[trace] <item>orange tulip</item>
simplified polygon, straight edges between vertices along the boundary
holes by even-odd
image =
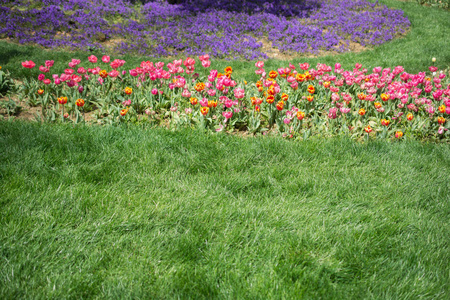
[[[198,99],[194,97],[191,97],[190,99],[190,103],[195,106],[198,102]]]
[[[67,103],[68,99],[67,97],[59,97],[58,100],[59,104],[63,105]]]
[[[122,109],[120,112],[120,114],[122,117],[126,115],[128,111],[128,107],[127,109]]]
[[[202,82],[200,82],[196,84],[194,88],[197,92],[200,92],[204,90],[205,88],[205,84]]]
[[[305,81],[305,76],[304,74],[300,74],[300,73],[296,75],[296,81],[301,82]]]
[[[282,100],[278,102],[276,106],[276,107],[279,111],[283,110],[284,106],[284,102]]]
[[[274,97],[275,96],[271,95],[267,97],[266,101],[268,104],[272,104],[274,101]]]
[[[384,101],[388,101],[390,99],[390,95],[388,94],[384,94],[384,93],[380,96],[383,102]]]
[[[202,115],[206,116],[207,113],[208,115],[209,109],[208,107],[201,107],[201,109],[200,110]]]
[[[408,113],[407,116],[407,120],[409,121],[413,120],[414,117],[412,113]]]
[[[77,99],[76,101],[76,105],[79,107],[83,107],[85,105],[85,101],[82,99]]]
[[[130,95],[132,92],[132,88],[128,87],[127,86],[124,90],[125,94]]]
[[[101,70],[99,73],[100,77],[104,78],[108,77],[108,72],[105,70]]]
[[[389,126],[390,122],[390,120],[382,119],[381,122],[382,125],[385,126]]]
[[[276,71],[273,70],[269,72],[269,77],[274,79],[275,78],[279,75],[278,74]]]

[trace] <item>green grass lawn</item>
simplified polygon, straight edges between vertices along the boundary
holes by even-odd
[[[370,70],[378,66],[387,67],[404,66],[406,72],[413,73],[426,71],[431,64],[432,57],[437,57],[437,62],[432,64],[442,69],[450,67],[450,11],[438,8],[421,6],[414,0],[404,1],[382,0],[378,2],[389,7],[403,10],[411,22],[411,30],[406,36],[360,53],[347,53],[340,55],[329,55],[316,58],[298,57],[285,61],[274,59],[267,60],[265,66],[266,70],[276,69],[285,66],[290,62],[296,64],[300,62],[309,62],[313,67],[318,63],[325,63],[333,66],[337,61],[346,69],[354,68],[355,63],[361,63]],[[36,66],[32,71],[22,68],[21,61],[32,60],[39,66],[47,60],[55,60],[55,65],[51,71],[62,73],[67,66],[67,62],[74,58],[78,58],[87,63],[88,55],[95,54],[101,58],[102,53],[78,51],[74,52],[60,51],[50,51],[39,47],[29,46],[22,46],[2,41],[0,41],[0,66],[10,71],[15,78],[21,78],[30,76],[37,77],[39,71]],[[222,70],[229,65],[233,67],[235,76],[249,80],[256,81],[258,76],[253,73],[256,69],[252,61],[212,60],[212,68]],[[127,61],[125,68],[133,68],[139,65],[141,61],[148,60],[158,61],[158,59],[140,56],[124,55],[123,59]],[[169,63],[170,59],[160,59]]]
[[[174,132],[162,129],[150,130],[144,128],[55,125],[1,121],[0,127],[0,299],[30,298],[194,298],[249,298],[417,299],[449,299],[450,279],[448,264],[450,260],[450,149],[449,145],[412,142],[372,142],[363,144],[343,139],[322,139],[294,142],[272,137],[244,138],[226,135],[208,135],[189,130]]]

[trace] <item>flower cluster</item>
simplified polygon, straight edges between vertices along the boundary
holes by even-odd
[[[429,67],[429,71],[412,74],[405,72],[403,67],[388,68],[376,67],[370,71],[357,63],[352,70],[344,70],[338,63],[334,67],[319,63],[314,69],[307,63],[291,64],[272,70],[266,70],[262,61],[255,62],[255,73],[261,77],[257,82],[248,82],[241,78],[236,78],[231,67],[220,70],[212,69],[209,55],[201,55],[198,60],[189,57],[168,63],[144,61],[138,66],[124,70],[125,61],[103,56],[100,63],[96,56],[91,56],[84,62],[78,59],[72,59],[64,73],[49,75],[54,61],[47,61],[39,67],[42,72],[36,80],[24,81],[20,98],[27,99],[31,104],[43,106],[43,115],[52,116],[61,113],[61,120],[81,121],[85,112],[93,111],[98,123],[137,122],[150,122],[156,125],[173,127],[196,126],[218,131],[246,130],[252,133],[278,132],[284,136],[306,138],[312,135],[322,135],[329,136],[343,134],[357,138],[364,137],[394,138],[415,137],[420,139],[432,137],[449,139],[450,91],[450,83],[446,74],[433,66]],[[30,60],[22,63],[25,68],[33,68],[36,64]]]
[[[250,59],[267,58],[267,54],[263,49],[263,45],[269,45],[285,53],[316,53],[320,50],[347,51],[351,42],[365,46],[381,44],[404,32],[411,25],[401,10],[395,10],[364,0],[317,0],[293,1],[260,0],[246,1],[192,1],[186,0],[177,5],[171,5],[164,1],[152,1],[142,5],[133,5],[125,0],[103,0],[95,1],[73,0],[38,0],[34,1],[16,0],[0,0],[0,36],[12,38],[21,43],[35,43],[49,48],[62,47],[85,49],[104,49],[107,41],[118,53],[136,53],[160,57],[180,54],[199,55],[206,52],[215,57],[223,58],[230,57]]]

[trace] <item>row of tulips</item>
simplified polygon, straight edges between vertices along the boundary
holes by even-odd
[[[248,82],[241,78],[236,78],[231,67],[220,70],[213,69],[208,55],[202,55],[196,60],[189,57],[184,60],[175,60],[170,63],[143,61],[140,65],[130,69],[124,69],[125,61],[119,59],[111,60],[109,56],[103,56],[101,60],[91,55],[84,64],[78,59],[72,59],[64,73],[50,75],[54,61],[47,61],[38,68],[41,72],[37,79],[25,80],[20,90],[20,95],[30,106],[42,106],[42,116],[46,121],[83,122],[88,112],[98,124],[112,124],[126,122],[149,122],[154,125],[170,127],[199,127],[218,132],[244,130],[254,134],[280,133],[283,137],[305,139],[313,135],[328,136],[344,134],[356,138],[405,138],[449,140],[450,84],[445,72],[432,66],[425,72],[409,75],[401,65],[392,69],[377,67],[370,71],[357,63],[352,70],[345,70],[338,63],[334,67],[319,63],[314,69],[307,63],[289,64],[276,70],[266,70],[262,61],[255,62],[255,73],[261,78],[255,82]],[[37,65],[31,61],[24,61],[23,67],[32,69]]]

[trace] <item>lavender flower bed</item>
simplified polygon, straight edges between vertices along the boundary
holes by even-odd
[[[13,1],[0,0],[0,37],[13,39],[21,43],[34,43],[48,48],[93,49],[111,50],[121,53],[135,53],[160,57],[182,54],[195,55],[207,53],[214,57],[221,58],[229,57],[250,59],[268,58],[262,46],[271,46],[286,54],[301,53],[317,53],[321,50],[330,51],[347,51],[351,42],[364,46],[381,44],[394,38],[397,34],[404,33],[410,25],[409,21],[400,10],[393,10],[381,5],[363,0],[335,0],[273,1],[263,0],[241,1],[232,0],[224,1],[195,1],[185,0],[180,4],[172,5],[164,1],[151,1],[144,4],[138,4],[123,0],[97,0],[92,2],[81,0],[38,0],[34,1],[20,0]]]

